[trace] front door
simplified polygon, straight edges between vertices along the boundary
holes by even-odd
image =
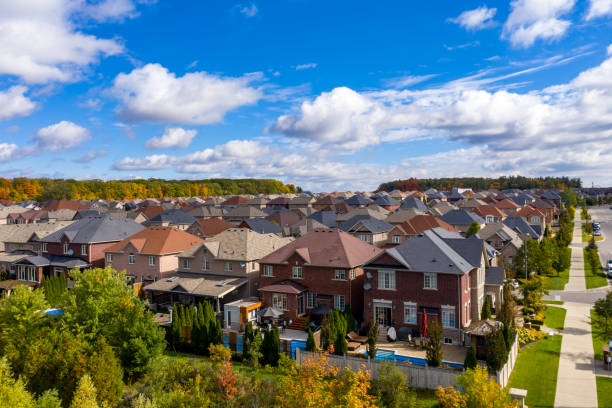
[[[392,310],[390,306],[382,305],[375,305],[375,319],[379,326],[385,327],[389,327],[391,324],[391,310]]]
[[[304,293],[300,293],[297,298],[298,308],[298,316],[304,315],[305,311],[305,298]]]

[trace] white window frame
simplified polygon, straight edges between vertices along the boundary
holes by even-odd
[[[231,272],[233,270],[233,266],[232,262],[225,262],[224,269],[225,272]]]
[[[208,271],[210,270],[210,266],[209,261],[208,259],[204,258],[202,264],[202,271]]]
[[[269,277],[273,277],[273,266],[271,265],[264,265],[263,268],[263,276]]]
[[[106,262],[108,263],[112,263],[113,259],[113,254],[111,253],[107,253],[106,256]]]
[[[436,290],[438,289],[437,282],[437,274],[435,273],[424,273],[424,289],[431,290]]]
[[[272,298],[272,302],[274,307],[281,310],[288,310],[287,305],[287,295],[285,294],[277,293],[273,293]]]
[[[442,306],[442,321],[443,327],[452,328],[456,327],[456,320],[455,307],[453,306]]]
[[[81,255],[88,255],[87,246],[86,244],[81,244]]]
[[[149,255],[149,266],[155,266],[155,257],[151,255]]]
[[[307,307],[308,309],[312,309],[317,307],[317,294],[314,292],[307,292]]]
[[[48,252],[47,247],[47,243],[45,242],[43,242],[41,246],[42,248],[41,247],[42,252]]]
[[[372,243],[372,235],[370,234],[359,234],[358,237],[361,240],[368,243]]]
[[[338,269],[334,270],[334,280],[346,281],[346,270],[342,269]]]
[[[378,289],[385,290],[396,290],[396,276],[395,271],[391,270],[378,270]]]
[[[495,218],[491,215],[486,215],[485,220],[486,223],[493,223],[494,219]]]
[[[69,243],[64,243],[63,246],[63,254],[68,254],[70,247],[69,248]]]
[[[343,295],[334,295],[334,308],[339,310],[344,311],[345,307],[345,296]]]
[[[54,272],[54,276],[57,277],[62,275],[63,274],[63,270],[62,268],[54,267],[53,272]]]
[[[132,265],[135,264],[135,256],[132,252],[131,254],[130,252],[128,260],[128,264]]]
[[[292,278],[295,279],[301,279],[303,278],[303,274],[302,267],[299,265],[294,265],[292,268]]]
[[[184,269],[191,269],[191,260],[187,258],[184,258],[182,261],[183,270]]]
[[[407,324],[417,324],[417,304],[414,302],[404,302],[404,323]]]
[[[396,244],[400,244],[401,242],[401,235],[393,235],[392,238],[392,243]]]
[[[354,280],[356,276],[356,273],[354,268],[350,270],[350,280]]]

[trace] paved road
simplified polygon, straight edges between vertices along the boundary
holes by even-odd
[[[604,207],[592,207],[588,209],[593,221],[600,223],[602,233],[604,240],[597,243],[601,260],[603,266],[606,267],[608,259],[612,259],[612,211],[608,206]]]

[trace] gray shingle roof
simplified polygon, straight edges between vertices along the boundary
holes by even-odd
[[[335,227],[336,225],[337,214],[331,211],[320,211],[310,215],[308,218],[311,219],[315,220],[326,226],[330,227]]]
[[[485,222],[481,217],[473,213],[469,212],[465,210],[457,209],[459,210],[452,210],[443,215],[440,219],[446,222],[451,225],[468,225],[475,221],[479,224],[484,224]]]
[[[361,195],[357,194],[358,195],[354,195],[346,200],[347,204],[352,206],[367,205],[373,202],[372,200]]]
[[[396,200],[393,198],[389,196],[379,196],[374,202],[374,204],[382,206],[388,206],[399,205],[400,203]]]
[[[118,219],[105,215],[100,215],[79,220],[66,227],[59,230],[41,239],[42,242],[61,242],[62,236],[67,236],[71,242],[78,243],[89,243],[112,242],[119,241],[144,229],[145,227],[130,219]]]
[[[368,215],[356,215],[350,219],[340,224],[338,227],[341,230],[348,232],[358,226],[358,224],[364,227],[372,233],[388,232],[395,227],[391,224]]]
[[[505,277],[505,271],[504,267],[488,267],[485,271],[485,284],[496,285],[503,285]]]
[[[278,234],[282,233],[282,228],[278,225],[264,218],[247,218],[242,221],[247,224],[250,229],[261,234],[267,234],[269,233]]]
[[[188,210],[176,209],[171,209],[149,219],[149,222],[167,222],[171,225],[177,225],[179,224],[190,225],[194,223],[195,219]]]
[[[411,196],[406,198],[400,208],[403,209],[408,209],[412,208],[424,213],[428,212],[428,208],[420,199]]]
[[[540,234],[520,216],[507,216],[503,221],[504,224],[523,235],[528,235],[534,238],[538,238]]]

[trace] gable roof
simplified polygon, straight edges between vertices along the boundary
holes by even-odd
[[[173,227],[167,227],[151,226],[107,248],[104,252],[112,252],[116,253],[123,252],[126,245],[131,244],[135,247],[140,254],[160,255],[178,253],[202,242],[203,240],[191,234]]]
[[[71,242],[78,243],[98,243],[119,241],[146,228],[130,219],[116,219],[107,215],[100,215],[79,220],[41,239],[42,242],[52,242],[59,243],[65,235]]]
[[[374,200],[374,204],[381,206],[393,206],[400,205],[400,202],[390,196],[386,195],[382,195],[384,196],[380,196]]]
[[[196,226],[201,231],[204,236],[210,237],[222,232],[227,229],[234,227],[234,224],[228,222],[222,219],[216,218],[210,218],[206,219],[197,219],[192,226]]]
[[[493,205],[480,205],[474,209],[474,213],[484,218],[488,215],[490,215],[494,217],[505,217],[506,214],[497,207]]]
[[[49,211],[51,210],[56,211],[61,209],[82,210],[89,208],[76,200],[51,200],[44,203],[43,209]]]
[[[441,220],[451,225],[470,225],[474,220],[479,224],[484,224],[485,222],[481,217],[475,214],[461,209],[456,210],[452,210],[440,217]]]
[[[240,227],[244,228],[248,228],[261,234],[282,234],[282,228],[278,225],[265,218],[246,218],[240,223]]]
[[[261,259],[260,263],[280,264],[285,262],[292,255],[299,250],[298,254],[304,253],[303,249],[307,249],[311,265],[330,267],[353,268],[362,265],[370,259],[383,251],[343,231],[335,229],[326,229],[324,230],[315,230],[310,232]]]
[[[159,214],[154,217],[149,219],[149,223],[158,222],[167,222],[171,225],[191,225],[195,222],[195,218],[191,215],[190,215],[188,210],[178,209],[172,209]]]
[[[485,270],[485,284],[492,285],[503,285],[505,278],[505,271],[504,267],[487,267]]]
[[[388,232],[393,229],[393,225],[368,215],[357,215],[342,223],[338,227],[339,229],[348,232],[363,227],[372,233]]]
[[[349,205],[354,206],[364,206],[372,203],[374,202],[370,199],[360,194],[356,194],[344,201]]]
[[[317,221],[324,225],[325,225],[331,228],[336,226],[337,218],[337,214],[331,211],[318,211],[308,216],[308,219],[312,219]]]
[[[523,235],[528,235],[536,240],[540,235],[532,226],[525,221],[523,217],[512,215],[514,216],[509,216],[503,220],[503,223],[512,229]]]
[[[258,208],[253,206],[239,206],[241,207],[236,207],[231,210],[222,217],[227,218],[232,218],[236,217],[241,218],[254,218],[258,217],[263,218],[267,216],[265,212]]]
[[[403,223],[399,225],[410,235],[416,235],[428,230],[435,228],[442,228],[448,231],[456,232],[458,233],[459,231],[447,223],[438,218],[431,215],[418,215]]]
[[[151,206],[147,206],[139,208],[134,211],[141,213],[149,219],[153,218],[163,213],[164,212],[164,208],[162,206],[158,205],[149,205]]]
[[[55,232],[72,224],[74,221],[60,221],[58,222],[26,224],[8,224],[0,225],[0,250],[4,250],[5,243],[26,243],[32,238],[36,240],[47,236]]]
[[[428,211],[428,207],[419,199],[418,198],[413,196],[409,196],[402,202],[401,209],[414,209],[420,212],[425,213]]]
[[[246,204],[249,200],[249,198],[241,196],[236,195],[229,198],[221,203],[221,206],[236,205]]]

